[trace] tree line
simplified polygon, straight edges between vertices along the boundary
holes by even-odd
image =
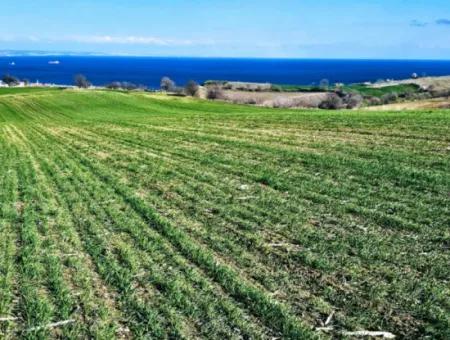
[[[199,90],[199,84],[193,80],[190,80],[182,87],[177,86],[173,80],[168,77],[163,77],[160,82],[160,89],[165,92],[171,93],[175,95],[181,95],[196,96]],[[147,90],[147,87],[143,85],[137,85],[131,82],[125,81],[115,81],[106,85],[105,87],[110,89],[119,90]],[[93,85],[84,75],[80,74],[75,76],[75,86],[81,88],[88,88]]]
[[[177,86],[175,82],[168,77],[162,77],[160,84],[160,89],[165,92],[171,93],[175,95],[179,95],[196,96],[198,93],[200,87],[198,83],[193,80],[190,80],[182,87]],[[131,82],[125,81],[115,81],[104,86],[109,89],[120,90],[147,90],[147,87],[144,85],[138,85]],[[79,88],[88,88],[92,86],[92,84],[85,75],[81,74],[77,74],[74,78],[74,85]],[[11,87],[18,86],[22,81],[18,78],[9,74],[5,74],[1,79],[3,83]],[[26,85],[30,82],[27,80],[22,80]]]

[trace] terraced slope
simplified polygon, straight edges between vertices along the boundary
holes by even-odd
[[[185,338],[295,338],[340,337],[346,331],[369,330],[390,332],[402,338],[430,337],[443,339],[450,336],[450,286],[449,175],[450,111],[393,113],[351,112],[281,111],[143,94],[61,91],[44,93],[0,95],[0,338]],[[327,331],[316,330],[326,325]]]

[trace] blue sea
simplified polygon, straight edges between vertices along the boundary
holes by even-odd
[[[158,88],[162,76],[168,76],[181,85],[192,79],[200,83],[209,80],[224,80],[258,82],[268,82],[276,84],[287,84],[310,85],[318,84],[322,79],[327,79],[332,83],[355,83],[385,79],[402,79],[409,78],[413,72],[421,76],[431,76],[450,75],[450,61],[380,60],[342,60],[320,59],[247,59],[211,58],[124,57],[82,56],[18,56],[14,57],[0,57],[0,75],[7,73],[32,82],[38,81],[47,83],[64,84],[73,84],[74,75],[82,73],[95,85],[104,85],[114,81],[127,81],[147,86],[151,88]],[[55,61],[60,63],[51,63]]]

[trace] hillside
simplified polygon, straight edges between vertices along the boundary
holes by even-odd
[[[423,110],[446,109],[450,109],[450,98],[436,98],[432,99],[413,101],[407,101],[399,103],[382,105],[362,108],[364,110],[377,111],[392,111],[415,110]]]
[[[298,339],[340,337],[362,330],[390,332],[400,338],[450,338],[450,242],[449,223],[450,161],[450,110],[396,112],[279,110],[142,93],[57,90],[36,93],[8,93],[0,96],[0,338],[142,338],[285,338]]]
[[[414,84],[425,90],[432,87],[436,90],[450,90],[450,76],[442,76],[440,77],[423,77],[415,79],[395,80],[396,81],[384,82],[378,83],[373,85],[374,88],[381,88],[391,86],[396,86],[403,85]]]

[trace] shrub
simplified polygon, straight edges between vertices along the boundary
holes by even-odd
[[[363,101],[363,97],[359,94],[355,93],[351,93],[346,96],[345,101],[347,109],[351,109],[358,108],[362,105]]]
[[[164,91],[168,92],[172,92],[175,90],[176,86],[175,82],[169,78],[167,77],[163,77],[161,80],[160,84],[160,88]]]
[[[75,76],[74,80],[75,86],[79,87],[80,88],[87,88],[91,86],[91,84],[86,77],[87,76],[81,75],[83,74],[79,74]]]
[[[337,88],[334,92],[338,97],[342,98],[346,98],[349,94],[346,92],[341,88]]]
[[[381,99],[377,97],[373,96],[374,97],[369,97],[365,100],[367,100],[367,104],[370,106],[372,106],[381,105],[382,103]]]
[[[224,89],[231,90],[233,88],[232,84],[231,84],[228,82],[227,82],[223,84],[222,88]]]
[[[112,82],[106,85],[106,88],[111,89],[120,89],[122,88],[122,84],[121,83],[116,81],[117,82]]]
[[[206,95],[207,99],[213,100],[220,99],[224,99],[224,96],[225,98],[222,88],[219,86],[215,85],[207,88],[207,93]]]
[[[176,86],[172,89],[172,95],[179,96],[186,96],[185,91],[184,93],[184,88]]]
[[[122,88],[126,90],[134,90],[138,88],[139,87],[135,84],[130,82],[122,82]]]
[[[2,81],[9,86],[15,86],[19,84],[20,83],[19,79],[15,77],[8,74],[7,74],[3,76]]]
[[[395,92],[391,92],[393,93],[388,93],[382,96],[381,99],[382,103],[384,104],[395,103],[398,99],[398,94]]]
[[[206,86],[220,85],[224,86],[228,84],[229,85],[231,84],[227,81],[213,80],[208,80],[204,82],[203,85]]]
[[[430,86],[428,90],[429,95],[433,98],[448,97],[450,94],[450,90],[444,89],[437,89],[433,86]]]
[[[186,94],[190,96],[194,96],[198,93],[199,87],[199,86],[195,81],[191,80],[189,81],[188,81],[186,85],[184,90]]]
[[[237,91],[256,92],[271,91],[273,86],[272,84],[268,83],[263,83],[243,82],[226,82],[222,84],[215,84],[218,85],[222,85],[222,89],[239,90]]]
[[[119,89],[126,90],[134,90],[139,89],[144,90],[147,88],[143,85],[137,85],[133,83],[129,82],[120,82],[116,81],[106,85],[106,88],[111,89],[115,89],[115,90]]]
[[[320,103],[319,108],[324,109],[335,110],[343,108],[344,106],[343,100],[336,94],[330,94],[327,98]]]
[[[407,92],[406,94],[405,92],[404,98],[408,100],[418,100],[427,99],[431,98],[431,94],[426,92]]]
[[[412,100],[424,100],[431,99],[432,97],[432,95],[430,93],[426,92],[421,92],[419,93],[412,93],[407,96],[407,99]]]
[[[271,90],[271,91],[276,92],[282,92],[282,87],[277,85],[272,85]]]

